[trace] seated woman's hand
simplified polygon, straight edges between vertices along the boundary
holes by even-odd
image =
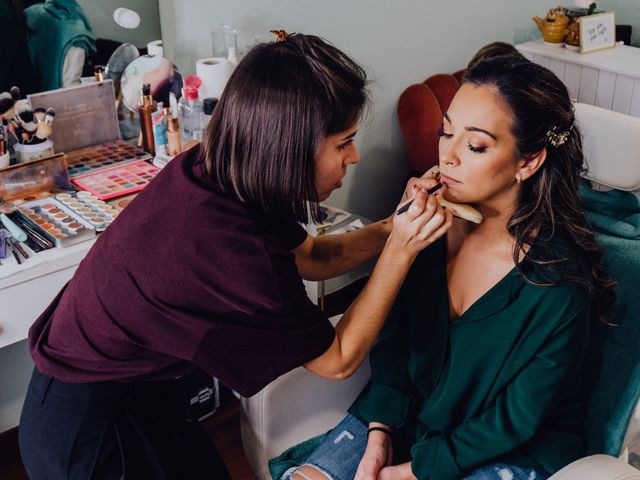
[[[403,464],[393,466],[385,467],[380,470],[377,480],[417,480],[411,469],[411,464],[412,463],[408,462]]]
[[[359,464],[354,480],[376,480],[381,469],[391,462],[393,454],[391,438],[388,434],[377,431],[372,431],[369,436],[365,452]]]

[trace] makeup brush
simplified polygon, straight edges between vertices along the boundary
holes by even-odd
[[[53,121],[56,114],[56,112],[54,108],[50,107],[46,109],[46,116],[44,121],[47,123],[51,124]]]
[[[37,108],[38,112],[34,111],[34,117],[38,118],[37,129],[35,133],[36,138],[43,141],[47,139],[52,133],[52,123],[54,119],[55,115],[55,109],[50,107],[46,110],[42,108],[38,109]]]
[[[45,121],[46,113],[46,109],[45,109],[41,107],[35,109],[32,111],[37,122],[41,122]]]
[[[21,94],[19,88],[14,86],[10,90],[9,92],[4,92],[0,93],[0,120],[8,119],[14,116],[15,112],[14,108],[16,103],[20,98]]]
[[[396,215],[399,215],[405,213],[409,208],[415,199],[416,198],[414,198],[407,202],[396,211]],[[427,190],[427,194],[431,194],[435,192],[441,188],[442,184],[441,183],[437,183],[436,185]]]
[[[37,124],[34,117],[33,111],[30,109],[26,109],[18,113],[18,117],[20,125],[29,133],[34,133],[37,128]]]

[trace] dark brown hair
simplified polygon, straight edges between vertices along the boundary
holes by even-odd
[[[467,70],[472,69],[479,61],[484,59],[502,55],[506,55],[523,56],[513,45],[503,42],[497,41],[488,44],[480,48],[474,55],[467,65]]]
[[[539,235],[565,239],[580,258],[584,259],[587,268],[576,277],[564,277],[564,281],[574,281],[584,285],[592,297],[592,314],[605,322],[605,311],[613,302],[615,295],[615,282],[607,275],[602,267],[602,251],[584,215],[578,189],[584,169],[584,157],[580,132],[575,120],[573,107],[566,87],[558,77],[549,70],[522,57],[512,56],[498,56],[482,60],[468,72],[464,81],[472,84],[494,86],[505,103],[511,111],[513,121],[512,132],[516,139],[515,159],[526,159],[534,156],[543,149],[547,149],[547,159],[534,175],[522,183],[516,208],[508,223],[508,232],[516,241],[513,253],[514,262],[524,277],[519,261],[521,252]],[[569,132],[565,143],[555,146],[551,142],[548,133],[555,129],[556,133]],[[550,258],[537,258],[536,263],[550,268],[566,259]]]
[[[204,146],[206,167],[208,174],[225,189],[264,212],[292,217],[304,222],[308,221],[307,202],[311,202],[311,217],[316,220],[318,195],[315,178],[315,159],[324,139],[329,135],[344,131],[357,122],[367,102],[366,76],[362,68],[345,54],[319,37],[292,33],[283,41],[256,45],[240,62],[231,77],[214,112],[206,133]]]

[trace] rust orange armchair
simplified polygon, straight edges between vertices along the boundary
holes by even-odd
[[[445,113],[460,85],[461,80],[467,70],[461,70],[453,74],[439,74],[431,76],[422,83],[409,86],[400,96],[397,111],[403,138],[408,152],[411,171],[409,176],[419,176],[431,167],[438,163],[438,130],[441,126],[443,113]]]

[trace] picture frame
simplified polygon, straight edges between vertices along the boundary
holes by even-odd
[[[597,14],[583,16],[578,19],[580,31],[580,53],[586,53],[615,47],[616,40],[615,39],[615,12],[606,12]]]

